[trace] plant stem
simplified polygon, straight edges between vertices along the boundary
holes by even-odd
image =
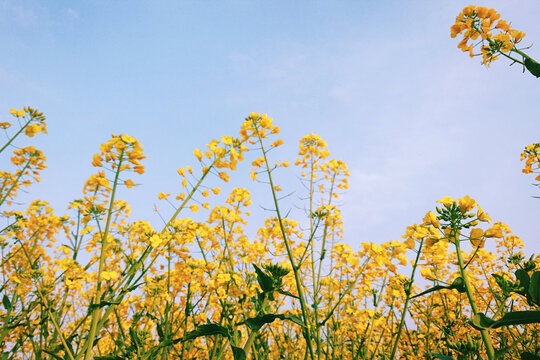
[[[411,296],[411,291],[414,278],[419,259],[424,242],[423,237],[420,241],[420,243],[415,260],[412,271],[411,276],[406,286],[405,290],[406,294],[406,298],[404,306],[401,314],[401,318],[400,323],[398,327],[396,338],[393,346],[391,354],[390,359],[394,359],[401,334],[401,332],[405,322],[405,318]]]
[[[312,360],[315,358],[311,341],[310,328],[308,318],[308,312],[302,287],[302,283],[299,272],[299,268],[295,264],[291,248],[290,247],[279,208],[278,202],[274,187],[269,164],[260,133],[258,131],[258,126],[254,120],[254,126],[257,130],[257,134],[266,167],[270,185],[275,208],[281,232],[283,238],[287,253],[293,272],[298,293],[298,298],[300,303],[305,329],[303,329],[304,336],[306,341],[307,349]]]
[[[108,209],[106,223],[103,234],[101,238],[101,250],[97,278],[96,292],[94,300],[94,305],[98,305],[97,307],[92,310],[91,321],[91,326],[89,334],[84,346],[87,347],[83,351],[85,354],[84,359],[89,360],[93,350],[93,344],[101,314],[101,308],[99,305],[101,301],[101,274],[104,266],[107,248],[107,239],[112,216],[114,202],[122,163],[125,150],[122,150],[119,157],[112,190]]]
[[[457,233],[457,229],[454,225],[452,228],[452,236],[456,250],[457,257],[461,276],[463,280],[468,298],[473,312],[473,316],[476,316],[478,313],[478,309],[475,302],[473,294],[472,288],[469,282],[467,272],[463,265],[463,260],[461,254],[460,246],[460,242]],[[491,339],[488,330],[484,329],[480,331],[486,350],[489,360],[495,360],[495,353]]]
[[[16,134],[12,136],[6,144],[0,149],[0,153],[8,147],[14,140],[30,123],[30,122],[35,118],[31,116],[29,120],[22,126]]]

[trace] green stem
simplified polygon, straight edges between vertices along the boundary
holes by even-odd
[[[424,239],[422,239],[419,246],[413,267],[412,271],[411,276],[405,289],[406,293],[406,298],[403,309],[401,315],[400,323],[397,332],[395,342],[394,342],[391,354],[390,359],[394,359],[396,354],[397,348],[403,327],[405,323],[405,318],[411,296],[411,291],[414,278],[416,270],[421,253],[422,248],[424,243]]]
[[[246,354],[246,359],[249,354],[251,350],[252,346],[253,343],[257,334],[257,330],[250,330],[248,337],[248,338],[244,347],[244,350]],[[268,298],[265,296],[261,306],[261,310],[265,308],[268,302]]]
[[[11,187],[6,193],[4,197],[0,200],[0,204],[1,206],[10,195],[13,190],[17,185],[20,179],[24,174],[25,170],[29,167],[30,163],[30,159],[28,159],[25,165],[21,171],[20,169],[20,172],[16,179],[13,183]]]
[[[476,316],[478,314],[478,310],[473,294],[472,288],[469,282],[467,272],[465,268],[464,268],[462,256],[461,257],[460,243],[459,239],[457,235],[457,230],[454,225],[452,228],[452,236],[454,240],[454,244],[456,248],[456,252],[461,276],[464,282],[465,287],[468,299],[471,306],[473,312],[473,316]],[[486,350],[489,360],[495,360],[495,353],[491,339],[488,330],[484,329],[480,331]]]
[[[308,312],[302,287],[302,282],[300,278],[299,269],[295,264],[291,248],[290,247],[279,208],[278,202],[274,187],[267,155],[256,123],[254,120],[254,126],[257,130],[257,135],[265,163],[275,208],[281,232],[287,252],[288,258],[292,268],[298,293],[305,329],[303,331],[309,353],[311,359],[314,360],[314,354],[311,342],[310,328],[308,318]]]
[[[109,204],[105,228],[101,240],[101,250],[98,270],[97,279],[96,292],[94,300],[94,305],[99,305],[101,298],[101,275],[105,262],[107,247],[107,239],[112,216],[114,202],[124,153],[124,149],[120,154],[110,199]],[[92,310],[90,331],[85,343],[85,349],[83,351],[85,354],[84,359],[89,360],[93,350],[93,344],[96,334],[101,312],[101,307],[97,306]]]
[[[27,127],[34,118],[35,117],[30,117],[30,118],[19,130],[15,135],[11,137],[7,143],[0,149],[0,153],[7,148],[22,131]]]

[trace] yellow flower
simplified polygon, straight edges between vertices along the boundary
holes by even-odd
[[[220,188],[212,188],[211,190],[215,195],[219,195],[220,191]]]
[[[476,205],[476,201],[468,196],[465,196],[465,197],[458,199],[458,200],[460,211],[463,213],[465,213],[471,210]]]
[[[20,110],[10,109],[10,113],[15,116],[18,117],[23,117],[25,116],[25,112],[24,110]]]
[[[148,239],[150,242],[150,246],[151,244],[153,248],[156,248],[162,244],[163,244],[164,240],[159,234],[154,234]]]
[[[37,134],[41,131],[41,127],[39,125],[35,124],[29,124],[25,129],[25,135],[29,136],[27,137],[32,137]]]
[[[167,199],[170,194],[171,193],[166,193],[168,194],[161,192],[159,192],[158,197],[159,200],[166,199]]]
[[[100,155],[98,154],[94,154],[93,157],[92,165],[95,167],[101,167],[102,165],[102,159]]]
[[[198,206],[195,204],[193,204],[189,206],[192,212],[196,213],[198,210]]]
[[[284,143],[282,139],[279,139],[277,140],[270,145],[273,147],[277,147],[283,144]]]
[[[130,188],[137,185],[130,179],[127,180],[125,180],[124,183],[127,188]]]
[[[444,196],[442,199],[437,201],[437,203],[441,203],[446,207],[450,207],[455,201],[451,198],[447,196]]]
[[[470,232],[470,241],[472,246],[477,247],[483,247],[485,243],[485,239],[483,239],[484,231],[480,228],[473,228]]]
[[[468,16],[472,16],[476,7],[474,5],[470,5],[466,7],[462,10],[463,15]]]
[[[508,23],[504,20],[499,20],[495,28],[500,29],[507,32],[510,30],[510,27]]]
[[[193,154],[194,154],[200,162],[202,159],[203,154],[202,153],[200,149],[195,149],[197,150],[194,150]]]
[[[229,181],[229,177],[228,174],[224,171],[218,173],[219,177],[224,181],[227,182]]]
[[[483,209],[479,206],[477,206],[478,211],[477,212],[477,216],[478,220],[483,222],[487,222],[491,224],[491,219],[487,213],[483,211]]]
[[[415,242],[413,238],[412,237],[408,237],[404,242],[404,245],[409,249],[414,249],[415,247]]]
[[[118,272],[114,271],[103,271],[101,274],[101,278],[106,281],[110,280],[114,280],[118,278],[119,275]]]
[[[440,227],[440,223],[436,215],[431,211],[429,211],[425,216],[423,220],[423,223],[426,225],[430,225],[430,224],[438,228]]]
[[[477,7],[476,9],[476,13],[479,18],[486,18],[488,16],[489,10],[488,8],[484,7]]]
[[[500,223],[496,223],[493,227],[487,230],[486,231],[484,235],[487,237],[492,238],[490,237],[499,238],[503,238],[504,236],[503,232],[502,231],[502,227]]]

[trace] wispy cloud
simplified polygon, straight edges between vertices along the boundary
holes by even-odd
[[[38,23],[39,19],[38,13],[35,7],[29,5],[22,2],[10,0],[0,0],[0,24],[7,26],[7,25],[11,26],[15,25],[25,27],[30,27],[34,26]]]

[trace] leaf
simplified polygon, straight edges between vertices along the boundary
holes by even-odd
[[[527,293],[531,298],[532,301],[536,304],[540,304],[540,271],[536,271],[532,274],[531,279],[529,285],[529,290]]]
[[[2,301],[4,308],[8,311],[10,311],[12,309],[12,305],[10,300],[8,296],[5,293],[2,299]]]
[[[175,344],[181,341],[185,341],[192,340],[196,338],[204,336],[219,335],[226,337],[231,341],[231,335],[228,330],[224,327],[217,324],[212,323],[199,326],[194,330],[185,335],[183,338],[171,341],[172,344]],[[244,350],[231,344],[231,347],[233,354],[235,360],[246,360],[246,354]]]
[[[257,274],[257,279],[260,286],[264,293],[265,292],[272,292],[274,289],[274,283],[273,278],[263,272],[257,265],[253,264],[254,267]]]
[[[426,290],[423,292],[412,297],[410,298],[413,299],[422,296],[435,291],[446,289],[455,289],[459,292],[461,293],[465,292],[465,288],[463,280],[461,277],[457,277],[453,282],[451,285],[446,286],[438,285]]]
[[[525,58],[524,63],[525,66],[530,73],[537,77],[540,77],[540,64],[534,60],[530,58]]]
[[[303,321],[297,316],[296,315],[292,315],[288,314],[290,315],[284,315],[284,319],[288,320],[302,327],[304,327],[305,326]]]
[[[272,323],[274,320],[279,319],[284,320],[288,320],[301,326],[305,326],[301,319],[294,315],[282,314],[265,314],[248,319],[244,322],[250,329],[254,331],[258,331],[261,327],[268,323]]]
[[[60,360],[64,360],[64,359],[57,355],[56,352],[53,352],[46,349],[42,349],[42,351],[51,356],[55,359]]]
[[[287,291],[279,289],[280,290],[276,290],[281,294],[284,295],[297,299],[299,299],[299,297]]]
[[[499,320],[494,320],[488,317],[482,313],[479,313],[473,317],[474,318],[470,321],[472,326],[479,330],[486,329],[493,329],[498,328],[503,326],[520,325],[535,323],[540,323],[540,311],[514,311],[506,314]]]
[[[139,337],[136,329],[132,327],[130,327],[129,330],[129,334],[131,341],[131,342],[135,349],[137,349],[137,350],[142,347],[142,343]]]
[[[233,354],[235,360],[245,360],[246,358],[246,354],[244,350],[242,348],[234,346],[231,345],[232,350]]]
[[[186,334],[181,340],[184,341],[192,340],[199,337],[204,336],[216,335],[220,335],[224,336],[228,338],[230,337],[229,331],[224,327],[217,324],[210,323],[212,324],[206,324],[198,326],[196,329]]]
[[[106,306],[115,305],[119,305],[120,303],[120,301],[101,301],[101,302],[97,304],[91,303],[88,308],[89,313],[93,309],[97,308],[101,308]]]
[[[532,299],[533,303],[540,304],[540,272],[538,271],[537,271],[532,274],[530,281],[528,292],[528,293]]]
[[[523,291],[519,291],[520,294],[525,295],[528,291],[530,283],[530,277],[528,274],[528,272],[522,269],[518,269],[515,273],[516,280],[519,284],[519,287],[523,287]]]
[[[520,354],[520,356],[521,360],[540,360],[540,356],[534,354],[529,352],[524,352]]]
[[[443,360],[455,360],[450,356],[434,353],[430,353],[428,354],[438,359]]]

